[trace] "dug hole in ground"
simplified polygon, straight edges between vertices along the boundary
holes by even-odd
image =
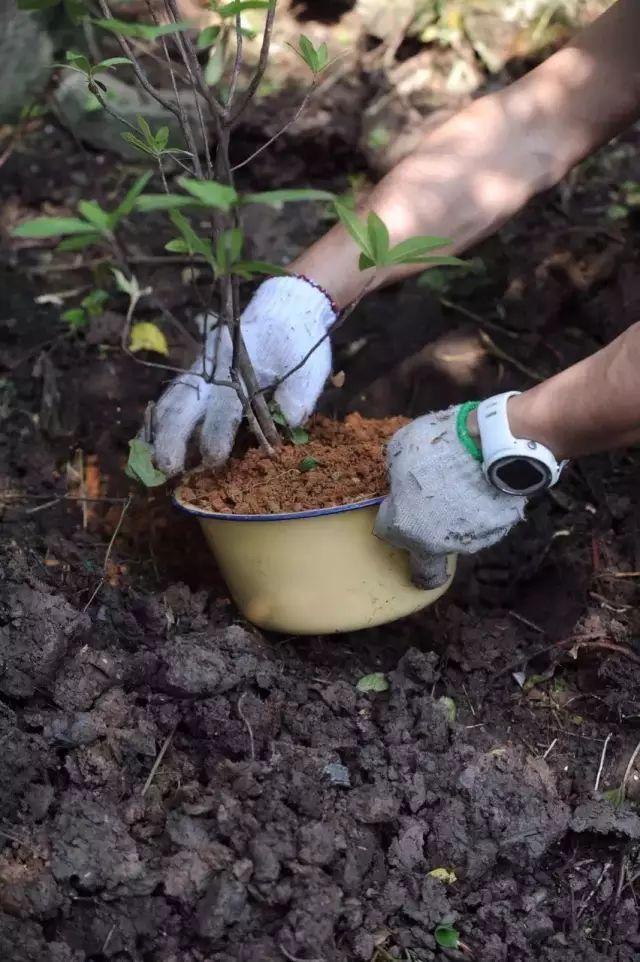
[[[129,494],[121,467],[148,400],[160,392],[164,375],[136,365],[119,351],[120,314],[95,319],[84,338],[68,337],[53,296],[88,283],[86,270],[53,272],[47,249],[9,249],[2,271],[0,434],[3,527],[0,557],[0,958],[9,962],[380,962],[470,958],[490,962],[632,962],[640,951],[636,882],[640,828],[635,750],[640,736],[640,664],[637,572],[640,567],[637,452],[584,460],[501,546],[463,564],[449,593],[429,611],[368,632],[302,639],[261,633],[240,619],[222,584],[212,578],[210,556],[194,520],[180,516],[162,494],[130,503],[104,572],[105,554]],[[345,370],[345,386],[326,392],[322,409],[332,415],[411,416],[471,397],[524,387],[592,351],[639,318],[638,239],[633,210],[623,230],[605,214],[621,183],[640,180],[637,132],[632,131],[578,171],[570,185],[543,197],[477,252],[486,270],[439,291],[410,284],[370,296],[336,338],[335,370]],[[47,121],[6,160],[0,191],[7,224],[50,203],[69,210],[90,188],[107,196],[122,176],[118,159],[79,146],[57,123]],[[297,184],[303,162],[309,178],[341,191],[346,170],[367,173],[358,138],[361,113],[376,78],[348,75],[332,91],[332,108],[310,112],[307,129],[284,138],[246,176],[274,186]],[[284,258],[318,234],[317,213],[298,208],[251,226],[257,251]],[[195,311],[179,272],[139,270],[178,310]],[[241,132],[241,155],[263,140],[264,118],[259,111]],[[122,500],[114,504],[64,501],[69,489]],[[458,949],[439,946],[435,933],[445,925],[459,932]]]

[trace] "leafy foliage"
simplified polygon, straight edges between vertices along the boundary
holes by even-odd
[[[327,44],[323,43],[316,48],[308,37],[301,35],[298,42],[298,49],[292,47],[310,69],[315,76],[327,67],[329,60]]]
[[[315,469],[319,464],[318,460],[311,456],[305,456],[299,463],[298,468],[301,473],[306,473],[310,471]]]
[[[140,322],[133,325],[131,332],[129,346],[129,350],[134,353],[144,350],[160,354],[166,356],[169,354],[169,350],[166,338],[163,332],[154,324],[150,322]]]
[[[125,472],[127,476],[141,483],[146,487],[156,487],[165,483],[167,479],[166,475],[155,467],[152,458],[152,447],[147,443],[137,437],[129,441],[129,454]]]
[[[378,672],[361,677],[356,684],[356,689],[362,693],[367,693],[372,692],[377,693],[389,690],[389,683],[384,673]]]
[[[379,216],[374,212],[369,213],[365,222],[357,214],[341,201],[336,201],[334,206],[340,220],[358,246],[361,251],[359,265],[361,270],[376,267],[389,267],[407,264],[419,264],[432,263],[444,266],[465,266],[465,262],[458,258],[444,255],[431,256],[431,252],[450,245],[451,241],[446,238],[431,236],[416,236],[391,247],[388,229]]]
[[[151,172],[146,172],[137,179],[116,208],[112,211],[106,211],[94,200],[82,200],[78,202],[78,211],[82,217],[41,217],[26,221],[14,228],[11,235],[19,238],[40,239],[59,237],[68,238],[59,245],[58,249],[67,251],[78,250],[102,241],[110,241],[114,231],[123,219],[131,213],[137,198],[142,191],[151,176]]]
[[[458,949],[460,942],[460,934],[458,930],[454,928],[452,924],[448,923],[442,923],[436,927],[434,934],[436,942],[441,949]]]

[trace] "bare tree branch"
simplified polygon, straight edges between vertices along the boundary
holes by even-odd
[[[277,0],[272,0],[267,14],[263,36],[263,40],[258,63],[255,73],[247,89],[241,96],[238,105],[228,120],[230,125],[234,124],[252,99],[264,75],[267,65],[274,23],[277,4]]]
[[[180,124],[188,148],[195,166],[199,166],[199,158],[195,142],[189,125],[184,126],[178,107],[165,97],[152,85],[141,66],[132,47],[126,38],[120,34],[115,34],[124,55],[130,59],[137,79],[143,88],[148,93],[162,106],[173,114]],[[113,19],[113,15],[107,0],[98,0],[101,11],[107,19]]]
[[[241,15],[238,11],[235,20],[236,52],[225,108],[228,113],[235,95],[237,84],[242,63],[243,43],[242,27],[241,22]]]
[[[315,90],[318,84],[314,83],[305,94],[304,98],[293,117],[278,130],[269,140],[241,162],[231,168],[233,173],[247,165],[268,148],[287,131],[290,127],[294,125],[301,115],[307,105],[312,94]]]

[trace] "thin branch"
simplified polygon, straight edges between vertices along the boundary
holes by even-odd
[[[186,34],[175,33],[175,38],[190,79],[195,89],[201,93],[208,105],[215,120],[221,121],[224,115],[224,108],[214,95],[211,89],[207,84],[193,44],[190,37]],[[177,7],[176,0],[165,0],[165,6],[174,22],[179,22],[179,12]]]
[[[141,796],[144,797],[149,789],[172,741],[178,726],[178,723],[176,722],[169,733],[162,746],[147,778],[141,792]]]
[[[262,44],[257,67],[253,77],[247,89],[241,96],[238,104],[234,112],[227,120],[228,125],[233,125],[245,109],[253,97],[266,71],[277,5],[277,0],[272,0],[268,10],[265,25]]]
[[[129,495],[124,505],[117,524],[108,545],[103,564],[103,575],[83,609],[83,613],[87,611],[103,585],[107,575],[109,559],[114,545],[119,533],[126,514],[134,495]]]
[[[294,116],[277,131],[270,139],[241,162],[231,168],[232,173],[247,165],[268,148],[288,130],[292,126],[296,123],[306,107],[312,94],[317,88],[317,84],[314,82],[305,95]]]
[[[178,107],[165,97],[152,85],[141,66],[132,47],[126,38],[120,34],[116,34],[118,42],[125,56],[130,59],[137,79],[145,91],[151,95],[158,103],[173,114],[180,124],[187,145],[195,163],[198,156],[192,133],[188,124],[184,127]],[[107,0],[98,0],[101,11],[106,18],[114,19]]]
[[[241,13],[237,12],[235,20],[236,51],[227,99],[225,105],[226,112],[230,110],[235,94],[240,71],[242,63],[243,43],[242,27],[241,22]]]
[[[639,742],[633,752],[626,768],[620,790],[623,796],[626,791],[626,787],[630,778],[635,762],[640,752],[640,742]]]
[[[256,758],[254,735],[252,727],[247,717],[244,713],[243,704],[248,694],[245,691],[238,701],[237,706],[237,711],[247,730],[249,736],[251,757],[254,762]]]
[[[594,786],[594,793],[598,792],[601,779],[603,772],[608,746],[613,734],[609,733],[605,739],[602,751],[598,770]]]
[[[140,130],[126,118],[121,115],[107,103],[96,84],[90,81],[88,85],[88,89],[95,97],[106,112],[119,122],[130,129],[139,137],[140,135]]]

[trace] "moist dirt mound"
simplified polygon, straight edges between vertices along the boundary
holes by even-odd
[[[0,806],[0,949],[6,962],[279,962],[294,959],[352,962],[441,959],[433,932],[444,919],[453,919],[482,962],[605,960],[579,931],[566,935],[567,893],[560,895],[558,869],[582,832],[638,837],[635,815],[621,816],[610,803],[567,798],[546,760],[486,726],[461,726],[452,718],[451,699],[442,699],[442,664],[437,654],[409,647],[386,674],[390,688],[379,694],[361,694],[355,685],[362,669],[315,655],[272,647],[257,631],[223,624],[205,596],[178,584],[158,594],[137,595],[106,586],[93,623],[49,582],[45,569],[34,575],[29,563],[34,546],[12,544],[0,550],[0,603],[7,670],[0,681],[0,739],[4,746]],[[615,957],[630,962],[639,941],[634,903],[627,897],[615,912],[630,944]],[[460,613],[454,659],[472,658],[479,642],[473,621]],[[513,629],[501,620],[486,623],[492,637],[506,637]],[[450,885],[430,873],[440,867],[456,874]],[[573,897],[587,905],[593,877]]]
[[[200,509],[224,513],[251,514],[290,512],[337,506],[365,500],[386,494],[388,484],[384,453],[385,444],[395,432],[407,422],[406,418],[367,419],[353,412],[342,423],[319,415],[313,418],[308,429],[309,440],[303,444],[283,444],[272,459],[253,447],[241,457],[232,459],[221,472],[196,472],[176,491],[180,500]]]

